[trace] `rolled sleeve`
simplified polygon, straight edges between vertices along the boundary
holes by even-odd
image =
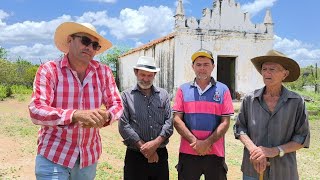
[[[295,131],[293,136],[292,137],[292,141],[294,141],[302,145],[306,148],[308,148],[310,144],[310,131],[306,107],[305,108],[305,104],[302,99],[301,101],[302,101],[297,111]]]

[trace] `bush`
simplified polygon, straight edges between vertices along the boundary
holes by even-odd
[[[11,96],[12,94],[11,88],[9,86],[1,85],[0,86],[0,99],[1,101],[5,99],[7,97]]]
[[[12,85],[11,88],[13,94],[31,94],[32,92],[32,88],[26,87],[28,86],[20,85]]]

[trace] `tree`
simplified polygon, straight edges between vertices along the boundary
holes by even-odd
[[[301,68],[301,74],[299,78],[295,81],[294,82],[286,83],[286,86],[290,88],[291,89],[299,90],[303,90],[304,86],[316,86],[316,84],[319,84],[319,80],[317,80],[316,75],[315,69],[314,66],[311,65],[304,68]]]
[[[15,80],[15,68],[13,63],[9,61],[2,59],[0,59],[0,84],[9,85],[11,85],[13,81],[14,78]]]
[[[113,47],[107,51],[107,54],[105,55],[100,56],[100,61],[103,63],[108,65],[111,69],[116,80],[116,81],[118,88],[120,84],[119,81],[119,77],[117,72],[119,68],[118,58],[122,55],[130,50],[130,48],[129,47],[121,46],[115,46]]]
[[[6,59],[7,57],[7,50],[0,46],[0,59]]]

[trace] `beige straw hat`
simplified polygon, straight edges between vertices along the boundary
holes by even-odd
[[[92,25],[88,23],[87,23],[66,22],[58,26],[55,33],[54,37],[54,41],[57,48],[61,51],[65,53],[68,53],[69,49],[67,39],[68,36],[79,32],[86,33],[93,36],[97,38],[101,47],[99,51],[96,52],[96,55],[101,53],[108,49],[112,46],[112,43],[97,33],[96,28]]]
[[[282,81],[285,82],[292,82],[298,79],[300,75],[300,68],[297,62],[290,58],[289,58],[280,52],[279,52],[275,50],[270,50],[265,56],[261,56],[251,59],[251,61],[259,73],[261,74],[262,64],[266,62],[273,62],[282,65],[285,69],[289,71],[289,75]]]

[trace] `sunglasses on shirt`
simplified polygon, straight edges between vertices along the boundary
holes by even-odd
[[[89,46],[91,43],[92,45],[93,50],[97,50],[96,51],[100,50],[101,47],[98,42],[94,41],[92,41],[89,37],[85,36],[73,35],[70,36],[73,37],[77,37],[81,39],[81,43],[86,46]]]

